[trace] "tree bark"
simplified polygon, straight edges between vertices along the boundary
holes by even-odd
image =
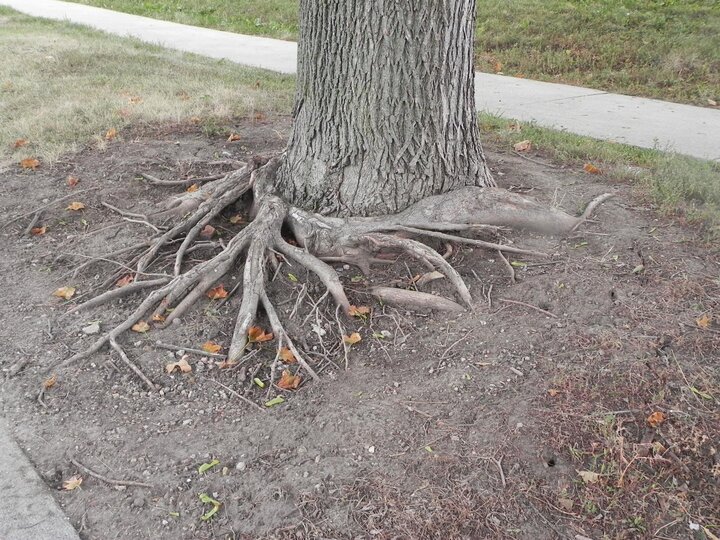
[[[428,196],[446,193],[463,186],[494,186],[480,143],[474,101],[473,43],[475,0],[301,0],[297,90],[293,128],[285,157],[279,172],[279,194],[302,209],[334,216],[363,216],[395,213]]]

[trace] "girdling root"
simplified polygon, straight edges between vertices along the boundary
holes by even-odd
[[[505,228],[526,229],[555,234],[574,231],[609,194],[598,196],[581,217],[574,217],[499,188],[467,188],[425,199],[396,215],[362,218],[334,218],[311,213],[289,204],[275,194],[276,173],[283,155],[271,159],[253,158],[242,168],[205,183],[196,191],[175,196],[159,212],[140,218],[167,226],[154,238],[129,250],[134,256],[103,284],[107,288],[131,266],[135,281],[123,287],[110,289],[70,309],[70,313],[95,307],[141,291],[151,290],[129,316],[86,349],[61,362],[63,367],[90,356],[107,344],[112,346],[150,388],[152,382],[131,364],[116,340],[138,322],[148,318],[157,329],[179,322],[181,317],[228,273],[243,264],[242,295],[227,356],[228,362],[236,362],[244,356],[249,341],[248,332],[255,322],[260,308],[265,312],[276,339],[278,350],[285,345],[291,352],[302,369],[315,380],[318,376],[286,330],[266,289],[268,262],[280,257],[315,274],[333,298],[339,312],[350,314],[351,305],[338,274],[328,262],[342,262],[354,265],[367,274],[371,263],[388,261],[376,256],[388,251],[409,256],[431,270],[439,270],[448,280],[465,309],[473,309],[473,300],[462,276],[441,254],[421,241],[425,238],[470,245],[495,251],[542,257],[547,256],[539,252],[463,236],[456,233],[494,233]],[[226,209],[248,193],[253,195],[252,220],[225,245],[221,251],[203,262],[187,267],[186,255],[202,246],[201,232]],[[432,309],[457,310],[462,308],[457,302],[415,291],[375,288],[368,291],[385,301]],[[156,269],[168,264],[168,250],[172,250],[172,274],[164,274]],[[176,186],[187,182],[164,182],[145,175],[155,184]],[[287,231],[292,232],[292,239],[282,235]]]

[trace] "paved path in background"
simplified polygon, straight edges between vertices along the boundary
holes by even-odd
[[[692,106],[609,93],[585,88],[482,73],[476,73],[476,104],[478,110],[573,133],[642,147],[669,150],[704,159],[720,160],[720,110]],[[70,21],[122,36],[131,36],[150,43],[287,74],[295,73],[297,46],[294,42],[244,35],[185,25],[55,0],[0,0],[0,4],[34,16]]]
[[[80,540],[78,535],[54,500],[48,488],[38,475],[31,463],[13,439],[4,420],[0,419],[0,540]]]

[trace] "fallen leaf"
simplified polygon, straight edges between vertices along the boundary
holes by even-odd
[[[214,227],[208,224],[203,228],[199,234],[200,238],[207,240],[211,239],[214,234],[216,230]]]
[[[239,214],[235,215],[228,219],[231,224],[238,224],[245,223],[245,221],[243,217]]]
[[[212,508],[201,516],[201,520],[206,521],[212,518],[219,510],[222,505],[222,503],[214,499],[205,493],[200,493],[199,498],[202,503],[211,504],[213,505]]]
[[[566,498],[560,498],[559,497],[558,502],[561,508],[568,512],[572,510],[574,504],[572,499]]]
[[[216,362],[216,364],[219,369],[226,369],[231,368],[239,364],[238,363],[237,361],[223,360],[224,361]]]
[[[713,107],[718,105],[718,102],[712,99],[708,98],[707,101],[708,105],[713,106]]]
[[[712,321],[712,317],[708,314],[705,314],[695,320],[698,327],[703,329],[707,329]]]
[[[224,289],[224,285],[222,284],[210,289],[207,293],[208,297],[213,300],[223,299],[228,296],[228,292]]]
[[[80,488],[83,481],[82,477],[78,476],[73,476],[63,482],[63,489],[67,491],[71,491]]]
[[[700,390],[693,386],[690,386],[689,389],[695,394],[700,397],[704,399],[710,400],[714,399],[711,397],[713,396],[708,393]]]
[[[593,484],[599,482],[600,475],[597,473],[589,471],[576,471],[582,479],[584,483],[589,484]]]
[[[199,184],[195,183],[188,187],[186,191],[191,193],[193,192],[197,192],[199,189]]]
[[[359,306],[351,305],[347,313],[351,316],[360,317],[364,317],[369,314],[370,314],[371,310],[368,306]]]
[[[503,65],[501,62],[497,61],[498,62],[495,62],[493,67],[496,74],[502,72]]]
[[[266,402],[265,401],[265,406],[268,407],[273,407],[273,406],[281,404],[285,402],[285,400],[283,396],[278,396],[274,398]]]
[[[38,159],[34,158],[27,158],[20,161],[20,164],[23,169],[29,169],[33,170],[38,169],[36,168],[40,166],[40,162]]]
[[[131,274],[127,274],[116,281],[115,285],[119,288],[128,285],[134,281],[134,275]]]
[[[65,209],[73,211],[77,211],[81,210],[85,208],[85,205],[81,202],[79,202],[75,201],[77,202],[73,202]]]
[[[293,390],[298,388],[301,383],[302,379],[299,375],[293,375],[287,370],[283,370],[281,377],[277,384],[279,387],[285,390]]]
[[[647,417],[646,421],[651,427],[655,428],[665,422],[666,418],[665,414],[659,411],[655,411]]]
[[[222,350],[222,346],[211,341],[207,341],[201,347],[203,351],[210,353],[215,354]]]
[[[74,296],[76,289],[73,287],[65,286],[67,287],[62,287],[53,292],[52,295],[61,298],[68,300]]]
[[[517,122],[514,122],[510,124],[508,128],[510,132],[517,132],[519,133],[522,129],[522,128],[521,124]]]
[[[53,374],[50,378],[46,379],[43,383],[43,388],[47,390],[51,388],[56,384],[57,380],[57,375]]]
[[[66,182],[67,186],[71,187],[71,188],[76,186],[80,181],[77,177],[71,175],[67,177]]]
[[[353,345],[361,341],[361,337],[359,333],[355,332],[347,336],[343,336],[343,340],[346,344]]]
[[[112,128],[107,131],[105,135],[105,139],[109,141],[113,140],[117,135],[117,130],[114,128]]]
[[[561,393],[562,392],[556,389],[550,389],[549,388],[548,393],[551,397],[555,397]]]
[[[288,279],[292,282],[297,283],[298,281],[298,277],[291,273],[288,273]]]
[[[152,319],[152,321],[157,322],[164,322],[166,317],[160,314],[153,314]]]
[[[590,174],[601,174],[602,170],[594,165],[590,163],[584,163],[586,164],[582,167],[584,171]]]
[[[220,460],[214,459],[210,462],[208,462],[201,464],[198,468],[198,473],[202,474],[203,473],[220,464]]]
[[[150,330],[150,326],[146,321],[142,320],[134,324],[131,328],[131,330],[138,333],[145,333],[149,331]]]
[[[46,232],[47,228],[46,226],[42,226],[40,227],[35,227],[31,229],[31,234],[37,236],[44,235]]]
[[[255,377],[253,380],[253,381],[258,387],[262,389],[265,388],[265,383],[259,378]]]
[[[139,104],[143,102],[143,99],[139,96],[133,96],[129,98],[129,102],[132,104]]]
[[[13,145],[15,149],[17,149],[29,145],[29,140],[20,138],[16,140]]]
[[[281,347],[279,353],[279,355],[280,359],[287,363],[293,363],[297,360],[296,359],[293,353],[289,348],[285,347]]]
[[[257,326],[253,326],[248,329],[248,343],[257,343],[269,341],[274,337],[272,333],[267,333],[261,328]]]
[[[532,149],[532,144],[530,140],[523,140],[513,145],[514,150],[517,152],[526,152]]]
[[[227,142],[235,142],[240,140],[241,138],[242,137],[238,134],[234,132],[232,132],[229,136],[227,140]]]
[[[192,371],[192,367],[190,365],[187,360],[188,356],[184,355],[178,362],[168,363],[165,367],[166,373],[173,373],[177,369],[182,373],[188,373]]]

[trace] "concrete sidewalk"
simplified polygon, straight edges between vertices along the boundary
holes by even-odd
[[[573,133],[642,147],[669,150],[704,159],[720,160],[720,110],[697,107],[615,94],[584,88],[481,73],[476,73],[476,102],[478,110]],[[117,35],[135,37],[149,43],[288,74],[295,73],[297,48],[294,42],[249,36],[190,26],[55,0],[0,0],[0,4],[31,15],[82,24]]]
[[[0,417],[0,494],[0,540],[80,540],[78,535],[54,500],[48,488],[40,478],[29,460],[14,441],[4,420]]]

